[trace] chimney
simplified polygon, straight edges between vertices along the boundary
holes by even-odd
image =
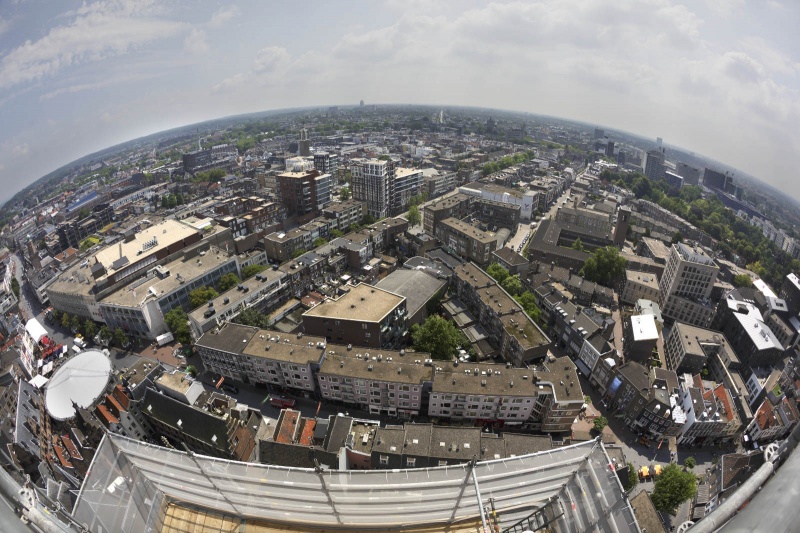
[[[122,243],[120,240],[119,245],[119,258],[122,258]]]

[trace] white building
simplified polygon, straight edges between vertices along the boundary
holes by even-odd
[[[707,254],[697,247],[693,248],[682,243],[673,244],[665,269],[659,284],[659,303],[664,317],[696,326],[706,327],[710,322],[714,312],[714,308],[709,299],[715,282],[719,273],[719,268]]]

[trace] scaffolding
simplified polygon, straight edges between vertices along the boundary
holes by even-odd
[[[126,532],[161,531],[168,504],[178,503],[242,519],[307,528],[381,529],[453,524],[464,520],[487,519],[504,530],[534,515],[553,532],[607,531],[617,533],[640,533],[631,508],[601,443],[597,440],[518,457],[434,468],[397,470],[341,471],[284,467],[224,460],[160,447],[109,433],[104,437],[83,484],[73,511],[74,518],[92,532]]]

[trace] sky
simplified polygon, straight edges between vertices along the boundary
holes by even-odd
[[[573,0],[498,2],[401,0],[324,2],[151,0],[52,1],[0,0],[0,203],[49,172],[86,154],[147,134],[222,116],[290,107],[393,103],[478,106],[531,112],[573,119],[656,138],[731,165],[800,199],[800,181],[794,175],[794,157],[800,153],[800,3],[795,0],[694,0],[685,3],[669,0]]]

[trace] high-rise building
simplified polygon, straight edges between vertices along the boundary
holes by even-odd
[[[331,174],[322,174],[316,170],[297,172],[285,172],[277,176],[278,195],[281,202],[290,214],[303,215],[319,212],[330,203],[331,185]]]
[[[703,176],[703,185],[708,188],[715,189],[725,190],[727,184],[730,177],[726,174],[710,169],[706,167]]]
[[[314,168],[322,174],[330,174],[335,179],[338,174],[339,156],[336,154],[332,154],[328,152],[319,152],[314,155]]]
[[[373,159],[366,160],[362,159],[354,162],[351,168],[353,198],[357,200],[366,201],[368,214],[377,219],[387,217],[391,214],[395,183],[395,165],[393,161]]]
[[[614,141],[608,140],[606,148],[606,154],[609,158],[614,156],[614,148],[615,144]]]
[[[594,137],[596,140],[605,137],[605,133],[603,129],[595,128],[594,133]]]
[[[700,179],[700,170],[687,164],[682,162],[678,162],[676,166],[676,173],[680,176],[684,178],[684,185],[699,185]]]
[[[665,155],[663,149],[649,150],[646,154],[643,166],[644,173],[649,179],[660,180],[664,178],[666,169],[665,164]]]
[[[664,318],[702,327],[708,327],[715,310],[709,300],[713,287],[719,273],[719,268],[707,254],[697,247],[693,248],[682,243],[672,245],[671,252],[659,284],[660,298],[659,302]]]
[[[310,148],[310,142],[308,138],[308,131],[305,127],[300,130],[299,147],[299,155],[306,157],[311,155]]]

